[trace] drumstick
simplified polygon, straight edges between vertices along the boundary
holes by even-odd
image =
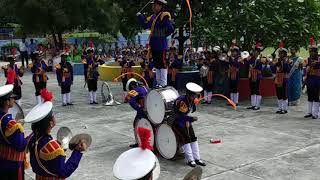
[[[153,0],[150,0],[142,9],[139,9],[141,10],[137,12],[140,12],[140,14],[142,10],[143,11]]]

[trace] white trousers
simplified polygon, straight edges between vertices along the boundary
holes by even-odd
[[[166,69],[156,69],[156,84],[157,86],[161,86],[163,87],[167,86],[167,78],[168,70]]]

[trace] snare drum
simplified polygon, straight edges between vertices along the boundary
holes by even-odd
[[[15,102],[13,107],[9,109],[8,113],[12,115],[12,118],[16,120],[20,120],[24,119],[25,115],[24,117],[24,113],[21,107]]]
[[[145,101],[145,106],[149,120],[154,124],[157,125],[162,123],[168,113],[172,112],[173,110],[174,101],[179,97],[179,92],[178,94],[177,90],[172,87],[166,87],[166,88],[151,90],[148,94]]]
[[[176,134],[173,130],[168,124],[164,123],[165,124],[161,124],[157,129],[155,135],[155,144],[158,151],[161,155],[164,158],[169,160],[175,158],[179,152],[180,148],[179,141],[178,143],[178,138]]]
[[[150,144],[152,146],[154,146],[154,131],[152,126],[150,122],[146,119],[142,118],[143,119],[139,119],[136,123],[135,127],[135,131],[134,134],[138,144],[140,145],[141,143],[141,141],[137,133],[138,128],[145,128],[151,131],[151,135]]]

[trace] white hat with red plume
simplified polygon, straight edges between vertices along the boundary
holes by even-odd
[[[53,98],[53,94],[46,89],[42,89],[44,90],[41,90],[41,96],[44,102],[37,105],[27,114],[24,120],[25,123],[35,123],[40,121],[46,118],[47,117],[52,116],[53,111],[52,113],[53,104],[52,102]]]
[[[116,161],[113,167],[113,174],[115,178],[122,180],[130,180],[139,179],[145,177],[149,175],[153,177],[153,180],[158,179],[160,172],[160,165],[157,158],[152,151],[154,149],[150,144],[151,130],[143,128],[138,128],[138,134],[141,140],[140,147],[128,150],[120,155]]]

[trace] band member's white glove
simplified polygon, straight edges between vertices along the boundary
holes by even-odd
[[[142,15],[141,14],[141,12],[139,12],[135,15],[138,16]]]

